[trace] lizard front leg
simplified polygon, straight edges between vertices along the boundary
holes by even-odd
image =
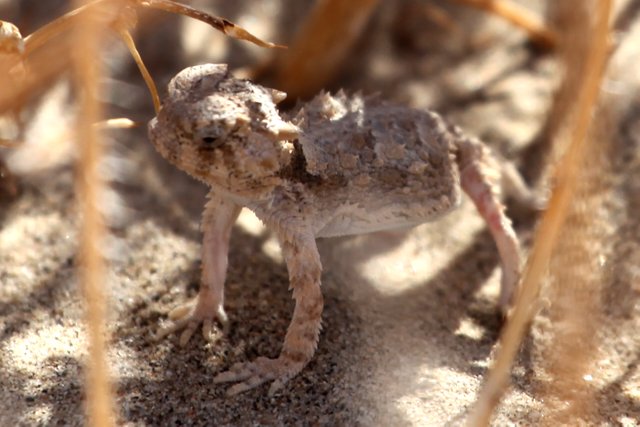
[[[224,285],[228,262],[229,243],[232,227],[240,213],[241,207],[234,203],[217,195],[212,189],[208,195],[208,200],[205,206],[202,225],[204,233],[202,249],[202,274],[199,293],[195,300],[177,307],[169,313],[170,324],[160,329],[156,336],[159,339],[178,330],[184,329],[180,337],[180,345],[185,345],[201,323],[203,326],[202,331],[205,339],[210,341],[214,338],[211,332],[214,317],[222,323],[225,333],[228,327],[228,319],[223,307],[224,297]]]
[[[253,388],[267,381],[274,380],[269,390],[270,396],[290,379],[300,372],[312,357],[316,349],[321,326],[321,317],[323,306],[323,298],[320,287],[321,264],[314,237],[310,234],[289,237],[280,236],[281,249],[289,271],[290,284],[295,302],[294,313],[286,335],[280,355],[274,359],[261,357],[252,362],[235,364],[228,371],[221,373],[214,378],[215,383],[240,381],[227,391],[230,396]]]

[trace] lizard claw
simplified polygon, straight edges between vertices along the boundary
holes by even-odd
[[[230,369],[217,375],[213,380],[214,383],[239,382],[227,390],[227,396],[233,396],[256,387],[268,381],[273,381],[268,392],[268,396],[273,396],[275,392],[282,388],[287,382],[301,371],[305,364],[304,362],[294,362],[285,357],[281,356],[275,359],[260,357],[253,362],[239,363],[234,364]]]
[[[218,319],[222,326],[222,333],[227,334],[229,330],[229,321],[222,305],[218,305],[216,309],[212,310],[213,307],[209,304],[202,304],[199,298],[194,301],[179,306],[173,309],[168,315],[171,322],[167,325],[161,327],[155,335],[155,341],[159,340],[179,330],[183,330],[180,336],[179,343],[182,346],[186,345],[197,329],[200,324],[202,324],[202,331],[204,339],[209,342],[215,342],[220,336],[213,331],[213,321],[214,317]]]

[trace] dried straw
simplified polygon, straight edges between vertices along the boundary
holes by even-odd
[[[537,302],[542,280],[545,274],[576,189],[578,173],[582,167],[590,123],[598,96],[608,54],[609,19],[612,6],[612,0],[600,0],[596,9],[597,22],[592,33],[592,48],[588,53],[586,64],[584,84],[574,98],[576,102],[575,119],[571,126],[571,142],[565,155],[556,168],[555,177],[556,186],[536,234],[533,250],[529,258],[515,306],[501,335],[500,342],[495,361],[468,420],[468,426],[486,426],[507,385],[511,366],[528,325],[538,306]]]
[[[99,207],[103,192],[103,186],[98,169],[103,150],[103,144],[99,133],[93,125],[101,119],[102,112],[97,99],[97,94],[101,73],[99,62],[91,53],[99,51],[101,38],[106,27],[94,13],[84,13],[83,18],[76,20],[74,29],[76,45],[73,54],[73,63],[75,70],[75,80],[80,96],[80,110],[76,130],[79,157],[77,185],[82,209],[82,222],[80,236],[80,264],[79,275],[86,306],[86,322],[89,342],[88,357],[86,371],[86,401],[89,425],[100,427],[112,426],[115,422],[110,381],[109,381],[106,356],[106,304],[104,292],[106,267],[101,248],[105,241],[105,226]],[[82,7],[83,0],[77,0],[78,6]]]

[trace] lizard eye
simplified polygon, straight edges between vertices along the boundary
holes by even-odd
[[[205,146],[213,148],[221,146],[224,142],[224,138],[209,135],[201,137],[201,140],[204,144]]]

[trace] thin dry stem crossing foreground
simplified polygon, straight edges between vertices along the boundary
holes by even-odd
[[[581,200],[571,206],[572,199],[577,196],[586,197],[584,193],[575,193],[580,181],[586,154],[595,151],[589,148],[588,142],[596,143],[588,135],[593,114],[599,95],[608,57],[609,29],[612,4],[611,0],[600,0],[592,10],[595,21],[582,23],[589,30],[581,32],[583,36],[591,35],[593,41],[587,44],[590,48],[586,54],[586,71],[583,84],[572,98],[576,99],[575,111],[568,114],[571,121],[570,144],[555,170],[555,186],[546,211],[541,221],[525,271],[521,286],[516,298],[513,310],[501,335],[495,362],[484,385],[469,421],[470,426],[488,425],[492,414],[507,384],[511,367],[528,325],[539,308],[537,301],[543,280],[555,250],[560,259],[553,260],[555,266],[564,257],[569,263],[553,271],[556,275],[555,286],[581,288],[575,282],[593,280],[575,274],[576,260],[570,259],[570,253],[575,253],[565,235],[561,245],[556,246],[568,213],[574,211],[572,207],[581,205]],[[568,304],[564,298],[556,298],[567,310],[568,322],[577,325],[582,317],[593,320],[594,313],[592,303],[597,301],[597,296],[593,295],[594,300],[581,298]],[[565,357],[579,355],[578,360],[586,360],[585,354],[591,347],[589,340],[580,343],[580,347],[575,347],[580,340],[574,337],[564,342],[572,342],[572,351]],[[583,372],[584,367],[570,359],[578,373]],[[584,250],[578,257],[584,260],[590,253]],[[589,338],[593,338],[593,331],[589,328],[584,330]],[[589,223],[578,226],[578,230],[586,230]],[[579,395],[574,397],[578,401],[586,396]],[[575,230],[576,225],[574,221],[569,228]],[[575,292],[568,291],[569,295],[575,296]],[[568,74],[566,78],[572,78],[572,74]],[[572,64],[567,64],[570,71]],[[551,300],[552,307],[556,300]],[[581,290],[582,294],[590,292]]]

